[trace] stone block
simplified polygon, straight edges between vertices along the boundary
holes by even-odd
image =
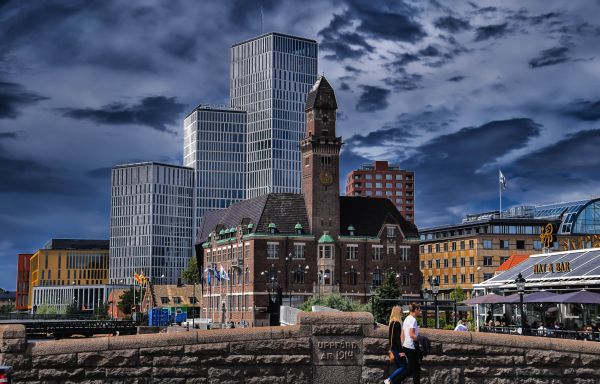
[[[597,369],[591,368],[563,368],[563,376],[575,377],[580,378],[596,378],[600,380],[600,373]]]
[[[364,312],[302,312],[297,315],[297,324],[302,325],[318,325],[329,324],[352,325],[365,325],[374,324],[372,313]]]
[[[257,355],[256,358],[256,364],[267,364],[290,365],[295,365],[300,364],[305,365],[311,363],[311,355]]]
[[[245,380],[245,384],[286,384],[287,382],[285,377],[277,376],[266,376],[264,377],[258,377],[246,378]]]
[[[195,378],[187,378],[185,384],[205,384],[207,383],[207,379],[203,377],[197,377]]]
[[[484,346],[478,345],[462,344],[442,343],[442,354],[447,355],[459,355],[463,356],[468,355],[485,355],[485,350]]]
[[[61,340],[33,343],[31,352],[32,356],[53,355],[59,351],[64,354],[82,352],[86,352],[103,351],[108,350],[108,340],[114,338],[104,337],[99,337],[97,338],[93,338],[81,340]]]
[[[559,377],[563,374],[561,368],[547,368],[525,367],[515,367],[515,373],[518,378],[523,377]]]
[[[149,377],[152,372],[152,368],[148,367],[124,367],[120,368],[112,368],[106,370],[106,378],[118,378],[139,377]]]
[[[361,375],[361,383],[368,384],[381,384],[386,377],[387,377],[387,373],[385,369],[381,368],[367,367],[363,367]]]
[[[443,355],[439,356],[433,355],[429,355],[424,358],[422,362],[424,366],[431,365],[457,366],[468,365],[469,361],[469,357],[463,356],[445,356]]]
[[[184,354],[184,346],[175,346],[173,347],[164,347],[142,348],[139,349],[140,356],[147,356],[145,355],[153,356],[168,355],[170,356],[178,354]]]
[[[503,378],[493,377],[495,378],[484,379],[483,382],[485,384],[515,384],[516,382],[514,378]]]
[[[31,368],[31,359],[28,353],[23,354],[19,353],[15,354],[5,353],[0,355],[0,365],[12,366],[14,370],[22,370]]]
[[[23,338],[16,338],[12,339],[0,339],[0,353],[15,353],[24,352],[27,346],[27,341]]]
[[[56,368],[66,366],[72,366],[76,365],[77,361],[77,356],[74,352],[69,354],[45,355],[39,356],[34,356],[32,359],[32,365],[38,368],[49,367]]]
[[[142,335],[126,336],[112,337],[106,338],[108,341],[108,349],[113,350],[127,350],[133,347],[138,348],[169,347],[183,345],[197,344],[198,340],[197,331],[191,331],[189,332],[172,333],[162,334],[154,334]]]
[[[214,367],[210,367],[207,372],[207,376],[209,381],[214,380],[224,380],[242,377],[242,370],[238,368],[232,367],[226,367],[220,368]]]
[[[526,362],[528,365],[539,366],[547,366],[570,367],[580,365],[580,359],[578,354],[561,352],[554,351],[534,350],[533,349],[526,352]]]
[[[168,378],[153,378],[151,382],[153,384],[185,384],[186,382],[186,378],[177,378],[172,377]]]
[[[25,326],[21,324],[6,324],[4,325],[0,325],[0,339],[26,339],[26,333]]]
[[[480,377],[478,376],[487,377],[501,377],[514,376],[514,368],[503,368],[484,366],[474,366],[468,365],[463,368],[463,374],[467,377]]]
[[[313,351],[312,356],[314,365],[340,365],[351,366],[349,365],[359,366],[362,361],[362,338],[354,336],[339,337],[329,336],[317,336],[313,338]]]
[[[524,356],[473,356],[471,358],[471,365],[474,366],[511,366],[511,367],[515,365],[524,364]]]
[[[387,354],[389,347],[389,342],[387,339],[373,338],[363,338],[363,350],[365,354]]]
[[[64,381],[64,379],[84,378],[84,370],[81,368],[72,369],[74,368],[66,369],[53,369],[49,368],[47,369],[38,369],[38,375],[39,379],[43,381],[53,380]]]
[[[201,376],[203,376],[207,369],[204,369],[199,366],[189,366],[185,367],[181,366],[172,366],[170,367],[154,367],[152,370],[152,377],[163,377],[167,378],[171,377],[186,378],[191,378]]]
[[[230,353],[235,354],[247,354],[245,353],[254,354],[254,353],[261,354],[273,354],[284,353],[297,354],[310,353],[311,349],[310,339],[299,339],[275,340],[252,341],[236,343],[230,343]]]
[[[189,345],[184,347],[184,354],[205,355],[211,355],[209,356],[227,354],[229,351],[229,343],[213,343],[211,344],[205,344]]]
[[[439,384],[455,384],[461,382],[460,376],[461,372],[460,368],[449,368],[433,367],[427,369],[427,377],[429,378],[429,382]]]
[[[14,367],[13,366],[13,371],[12,378],[13,382],[18,383],[33,380],[37,380],[39,376],[39,373],[37,369],[14,369]]]
[[[118,351],[85,352],[78,353],[77,358],[78,358],[77,365],[83,367],[134,367],[139,365],[139,359],[138,350],[120,350]]]
[[[380,366],[381,365],[389,365],[390,363],[389,358],[386,354],[366,355],[367,354],[363,355],[363,363],[365,366],[368,365]]]
[[[444,344],[448,343],[451,344],[481,344],[479,343],[472,343],[472,338],[475,333],[467,332],[458,332],[447,330],[442,330],[427,328],[421,328],[419,331],[421,335],[425,336],[432,341],[438,342]],[[387,328],[385,335],[387,338]]]
[[[580,356],[581,366],[586,367],[600,367],[600,355],[582,353]]]
[[[155,367],[181,366],[200,365],[200,356],[188,356],[180,355],[182,356],[175,355],[173,356],[154,356],[152,364]]]
[[[202,364],[207,366],[216,365],[240,365],[255,364],[255,355],[228,355],[230,356],[209,357],[203,358],[201,362]]]
[[[323,325],[312,325],[312,331],[313,335],[362,335],[362,326],[358,325],[342,324],[344,325],[332,324],[327,324]]]
[[[495,346],[484,346],[484,355],[496,355],[515,356],[517,355],[524,356],[526,349],[522,348],[516,348],[501,346],[493,345]]]
[[[86,368],[84,373],[86,379],[101,379],[106,377],[106,369],[104,368],[88,368],[87,370]]]
[[[318,384],[337,384],[360,383],[362,376],[362,368],[359,366],[315,366],[313,369],[313,383]]]

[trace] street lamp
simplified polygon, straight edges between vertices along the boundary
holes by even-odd
[[[439,330],[439,316],[437,299],[439,291],[439,278],[434,276],[429,280],[431,288],[432,293],[434,296],[434,303],[435,323],[435,328]]]
[[[521,335],[525,334],[525,319],[523,309],[523,296],[525,292],[525,288],[526,280],[522,275],[523,274],[519,273],[515,281],[518,295],[519,294],[520,298],[520,302],[521,324]]]
[[[321,287],[323,284],[324,283],[323,280],[329,276],[325,273],[320,271],[318,273],[318,299],[320,303],[321,297]]]
[[[289,303],[290,308],[292,305],[291,291],[290,290],[289,284],[288,265],[289,262],[292,258],[292,253],[289,253],[288,257],[285,258],[285,266],[286,286],[286,290],[288,291]]]
[[[301,264],[298,264],[298,268],[291,271],[289,273],[294,275],[294,283],[300,284],[300,280],[304,283],[304,275],[308,274],[309,269],[309,265],[306,265],[302,270]],[[289,305],[291,308],[292,304],[291,295],[290,293]],[[302,279],[300,279],[300,274],[301,276],[302,274]],[[287,265],[286,268],[287,270]]]

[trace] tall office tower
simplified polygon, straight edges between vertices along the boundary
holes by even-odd
[[[269,33],[231,46],[230,102],[232,106],[241,108],[247,111],[247,199],[268,193],[301,193],[301,156],[298,143],[305,135],[305,119],[304,108],[307,94],[317,78],[317,60],[318,46],[316,41],[308,39],[276,33]]]
[[[205,212],[229,207],[232,203],[245,199],[246,181],[246,112],[240,109],[202,105],[192,111],[184,120],[184,165],[194,169],[196,197],[195,210],[195,228],[199,227],[200,221]]]
[[[176,283],[192,254],[193,199],[194,195],[194,176],[192,168],[154,162],[146,162],[115,166],[112,171],[110,255],[109,280],[113,284],[133,284],[134,274],[144,272],[155,284],[171,284]]]

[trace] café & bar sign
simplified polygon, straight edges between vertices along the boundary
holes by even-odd
[[[570,262],[559,262],[555,263],[550,263],[536,264],[533,266],[533,270],[534,274],[557,273],[561,273],[570,272]]]

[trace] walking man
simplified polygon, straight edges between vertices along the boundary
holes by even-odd
[[[404,321],[402,329],[404,336],[404,340],[403,345],[405,354],[408,362],[406,371],[399,377],[399,381],[401,381],[408,377],[412,376],[413,380],[413,384],[420,384],[420,378],[421,370],[417,339],[419,334],[419,327],[417,322],[417,318],[420,314],[420,306],[415,303],[410,303],[410,313]]]

